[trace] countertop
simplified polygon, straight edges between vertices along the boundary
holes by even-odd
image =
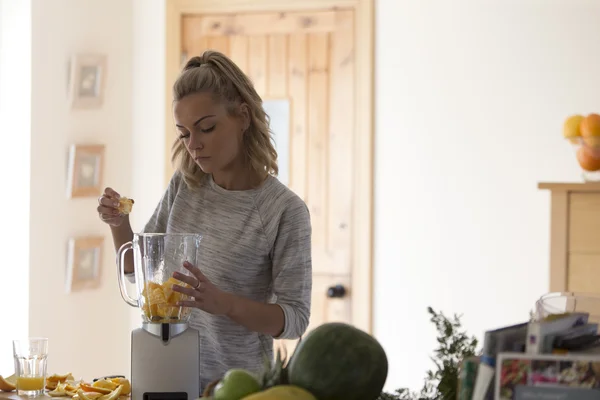
[[[0,391],[0,399],[9,399],[13,400],[28,399],[30,400],[35,399],[53,399],[51,396],[45,395],[33,398],[22,396],[17,395],[16,391],[14,392],[4,392]],[[68,397],[66,397],[62,399],[66,399]],[[61,399],[59,398],[54,398],[55,399]]]

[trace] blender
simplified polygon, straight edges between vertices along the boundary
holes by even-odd
[[[175,306],[177,302],[189,298],[181,293],[173,291],[173,284],[186,286],[186,284],[172,277],[175,270],[185,274],[191,274],[182,266],[185,260],[195,265],[201,237],[196,234],[176,234],[144,233],[134,235],[133,241],[123,244],[117,253],[118,278],[121,295],[129,305],[140,308],[142,316],[141,327],[134,329],[131,335],[131,368],[132,400],[190,400],[198,398],[200,394],[199,359],[199,332],[188,325],[192,310],[188,307]],[[137,298],[130,297],[125,286],[125,255],[128,250],[133,251],[135,284],[137,291]]]

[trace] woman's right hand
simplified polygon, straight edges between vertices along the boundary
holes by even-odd
[[[120,196],[117,192],[112,189],[107,187],[104,192],[98,199],[99,204],[97,208],[98,213],[101,220],[111,226],[117,227],[121,225],[125,219],[125,215],[121,214],[118,209]]]

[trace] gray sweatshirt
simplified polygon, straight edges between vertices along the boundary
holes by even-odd
[[[209,175],[199,188],[189,189],[179,173],[175,173],[164,195],[143,231],[145,233],[198,233],[202,235],[198,266],[206,277],[220,289],[252,300],[278,304],[285,314],[285,328],[279,339],[294,339],[300,337],[306,330],[310,315],[312,279],[311,248],[311,226],[309,212],[303,200],[277,179],[270,175],[260,188],[243,191],[230,191],[218,186]],[[200,383],[203,390],[208,383],[221,377],[230,368],[242,368],[255,371],[261,370],[265,349],[269,358],[273,358],[273,338],[250,331],[224,316],[215,316],[199,310],[194,310],[189,324],[200,332]]]

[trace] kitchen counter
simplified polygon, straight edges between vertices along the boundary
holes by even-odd
[[[17,395],[16,391],[14,392],[1,392],[0,390],[0,399],[6,399],[15,400],[28,399],[32,400],[33,399],[61,399],[61,398],[56,398],[50,397],[52,396],[45,395],[33,398],[29,397],[21,396]],[[67,397],[62,398],[63,399],[66,399]]]

